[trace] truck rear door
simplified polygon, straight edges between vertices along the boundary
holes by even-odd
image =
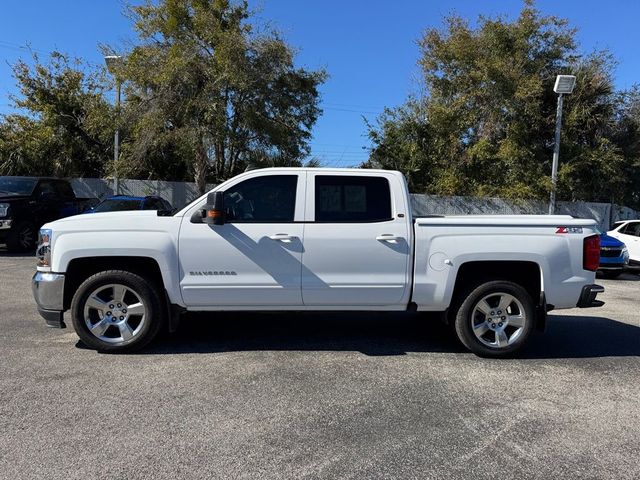
[[[319,172],[308,171],[302,279],[302,295],[305,306],[348,306],[354,308],[383,307],[381,306],[405,308],[409,295],[410,249],[411,235],[404,188],[393,174],[359,172],[334,174]]]

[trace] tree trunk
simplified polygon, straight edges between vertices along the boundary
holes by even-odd
[[[200,147],[197,151],[194,166],[194,178],[199,195],[203,195],[206,191],[206,177],[207,173],[208,161],[206,153],[204,147]]]

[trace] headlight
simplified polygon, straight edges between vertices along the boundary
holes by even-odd
[[[629,254],[628,249],[625,245],[622,250],[622,254],[624,263],[627,264],[628,264],[629,260]]]
[[[39,229],[38,240],[36,253],[37,265],[39,267],[51,267],[51,256],[52,234],[52,229]]]
[[[10,206],[10,204],[6,203],[0,203],[0,217],[5,217],[8,215],[8,211]]]

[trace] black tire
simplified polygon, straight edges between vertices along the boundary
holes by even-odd
[[[600,272],[602,276],[606,279],[614,279],[619,277],[623,272],[622,270],[604,270]]]
[[[535,318],[534,302],[528,292],[518,284],[507,281],[490,281],[476,287],[461,297],[455,310],[455,318],[454,323],[456,334],[463,345],[478,356],[493,358],[500,358],[510,356],[522,348],[529,338],[534,328]],[[508,299],[508,296],[514,297],[514,302],[508,305],[509,311],[513,314],[514,322],[520,313],[523,319],[517,319],[518,323],[523,323],[521,327],[509,325],[510,314],[500,312],[502,316],[498,315],[496,300]],[[493,307],[486,317],[481,311],[476,309],[485,298],[488,305]],[[479,338],[474,332],[474,325],[480,329],[491,327]],[[506,335],[508,343],[503,346],[497,346],[499,331],[501,340],[505,338],[502,333]],[[493,346],[488,344],[492,336],[497,344]],[[482,321],[485,317],[484,326]]]
[[[35,227],[30,221],[21,221],[10,230],[6,239],[6,245],[9,252],[26,252],[34,250],[36,241],[37,232]]]
[[[118,270],[97,272],[82,283],[74,295],[71,306],[71,316],[74,329],[84,344],[93,349],[103,352],[115,352],[120,353],[136,351],[148,345],[156,336],[166,321],[167,314],[166,307],[158,288],[154,283],[135,273]],[[104,292],[109,292],[112,286],[125,286],[125,294],[121,300],[124,307],[129,308],[125,302],[129,299],[137,297],[136,305],[141,303],[144,314],[138,316],[134,314],[118,317],[125,318],[124,322],[118,322],[117,315],[124,312],[100,311],[87,304],[89,297],[97,291]],[[109,320],[104,324],[109,324],[101,336],[92,333],[87,322],[95,327],[104,320]],[[133,333],[131,337],[126,339],[123,333],[120,340],[116,338],[123,323],[126,323]],[[103,295],[99,300],[103,300],[106,308],[115,307],[116,299],[110,300]],[[138,321],[138,327],[131,328],[130,322]],[[85,309],[89,309],[88,316],[90,320],[85,320]],[[92,323],[92,317],[96,319],[96,323]],[[112,290],[114,298],[116,290]],[[109,337],[107,341],[101,339]]]

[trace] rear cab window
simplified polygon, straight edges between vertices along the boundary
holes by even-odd
[[[346,175],[315,175],[315,222],[332,223],[360,223],[383,222],[392,220],[392,205],[389,181],[383,177]]]

